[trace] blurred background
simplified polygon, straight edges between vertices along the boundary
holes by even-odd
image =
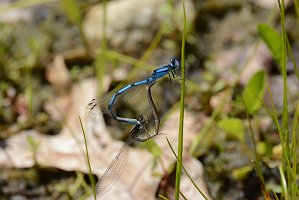
[[[92,183],[89,171],[82,128],[79,119],[80,115],[86,137],[93,177],[96,181],[117,153],[133,127],[123,125],[100,112],[94,116],[85,108],[91,99],[114,93],[115,89],[150,75],[155,68],[169,63],[171,58],[181,59],[182,34],[184,25],[182,2],[177,0],[18,0],[0,0],[0,199],[93,199]],[[298,158],[298,69],[299,1],[253,0],[185,0],[187,22],[185,65],[186,69],[185,118],[184,127],[184,166],[209,199],[259,199],[276,198],[281,199],[298,197],[298,171],[296,167]],[[172,84],[167,76],[152,86],[152,93],[161,121],[160,135],[144,143],[133,143],[120,180],[103,199],[162,199],[159,194],[173,200],[175,177],[175,157],[166,141],[166,136],[176,150],[179,124],[180,76]],[[145,93],[127,98],[116,110],[123,116],[135,116],[142,110],[149,110]],[[188,199],[204,199],[184,173],[181,182],[181,192]]]

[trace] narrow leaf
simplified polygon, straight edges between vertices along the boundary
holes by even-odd
[[[260,107],[262,102],[261,102],[265,91],[266,75],[266,73],[262,70],[257,72],[256,72],[249,81],[243,93],[243,98],[249,113],[252,114],[257,111]]]
[[[61,3],[63,8],[66,13],[67,16],[71,22],[77,25],[81,25],[82,23],[82,19],[78,4],[77,4],[76,0],[62,0]]]
[[[273,28],[268,25],[264,24],[259,24],[258,27],[258,32],[260,36],[266,44],[268,47],[277,63],[278,64],[280,64],[281,58],[281,48],[282,50],[281,38],[280,34]]]
[[[246,140],[245,139],[244,134],[244,128],[242,120],[241,120],[237,118],[227,118],[225,119],[224,119],[219,122],[218,123],[218,127],[222,129],[228,133],[229,134],[237,138],[242,141]]]

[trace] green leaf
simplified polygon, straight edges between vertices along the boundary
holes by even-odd
[[[246,87],[243,92],[243,99],[247,109],[250,114],[252,114],[258,110],[260,108],[262,101],[263,96],[265,91],[266,75],[265,71],[261,70],[261,71],[256,72],[249,81]]]
[[[266,155],[267,151],[268,151],[268,147],[267,143],[263,142],[259,142],[256,147],[256,149],[259,155]]]
[[[282,45],[281,37],[279,33],[273,28],[268,25],[264,24],[259,24],[258,27],[258,32],[260,36],[266,44],[268,47],[277,63],[280,64],[281,59]]]
[[[82,23],[82,18],[81,13],[79,9],[79,7],[76,1],[77,0],[62,0],[61,3],[63,8],[66,13],[67,16],[71,22],[77,25],[81,25]]]
[[[244,180],[253,169],[252,165],[248,165],[237,169],[234,169],[232,172],[232,176],[235,178],[233,179],[240,180]]]
[[[218,127],[222,129],[228,133],[229,134],[237,138],[242,141],[246,140],[245,139],[244,132],[244,128],[242,120],[241,120],[237,118],[225,118],[227,119],[223,119],[217,123]]]

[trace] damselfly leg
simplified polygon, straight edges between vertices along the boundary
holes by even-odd
[[[139,114],[136,119],[141,123],[134,126],[129,135],[129,137],[123,145],[120,150],[116,156],[109,165],[104,173],[99,180],[96,186],[97,190],[97,194],[99,198],[101,197],[109,191],[114,183],[116,183],[120,176],[127,160],[128,152],[128,147],[133,141],[144,142],[155,136],[159,134],[159,127],[160,121],[158,113],[152,98],[151,92],[151,88],[155,83],[155,82],[148,85],[147,90],[147,95],[148,103],[150,104],[150,108],[155,122],[155,128],[154,133],[150,134],[147,130],[146,126],[147,126],[149,121],[147,116]]]
[[[120,150],[109,165],[102,176],[99,179],[99,180],[96,185],[97,195],[98,198],[100,198],[104,195],[111,189],[112,185],[116,183],[119,179],[125,165],[127,161],[129,146],[133,141],[139,141],[139,137],[145,132],[146,132],[145,126],[148,122],[148,120],[146,116],[140,115],[136,118],[142,122],[142,124],[136,125],[133,128],[130,133],[128,138],[123,145]]]
[[[150,87],[159,79],[168,74],[171,81],[172,83],[173,81],[171,77],[171,75],[174,79],[179,73],[180,69],[180,64],[175,58],[171,58],[170,60],[170,64],[165,65],[158,68],[153,71],[150,76],[146,78],[128,85],[118,90],[111,97],[107,98],[110,99],[108,105],[107,104],[107,99],[102,100],[98,100],[94,99],[88,104],[88,108],[90,111],[97,110],[101,110],[103,111],[108,110],[110,115],[116,120],[122,122],[127,123],[133,125],[138,125],[141,123],[137,120],[139,119],[121,117],[117,115],[114,111],[115,107],[114,107],[117,102],[121,102],[121,98],[123,94],[128,94],[132,91],[134,91],[138,88],[142,88],[143,87],[140,87],[145,85]],[[152,110],[155,107],[151,105],[150,106]],[[155,116],[155,120],[160,121],[156,118]],[[158,129],[158,127],[155,128]]]
[[[138,138],[135,139],[138,141],[143,142],[159,134],[160,119],[155,105],[153,100],[151,92],[151,87],[157,82],[153,82],[147,86],[147,97],[151,112],[154,120],[154,124],[155,128],[154,127],[154,132],[150,134],[146,129],[146,131],[147,135],[144,137],[143,138],[141,134]]]

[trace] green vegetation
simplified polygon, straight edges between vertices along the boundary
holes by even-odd
[[[66,108],[76,101],[62,101],[66,99],[81,99],[71,92],[77,85],[91,78],[97,81],[96,92],[98,97],[113,88],[118,88],[146,76],[169,56],[181,57],[182,75],[175,81],[180,82],[181,90],[177,88],[178,83],[170,84],[165,78],[155,86],[154,97],[161,114],[161,128],[167,137],[178,134],[177,146],[167,141],[176,163],[166,167],[163,157],[165,150],[156,141],[152,140],[134,146],[145,149],[152,155],[151,168],[153,176],[159,176],[164,182],[159,186],[157,194],[161,199],[189,199],[182,189],[181,177],[186,175],[197,192],[206,199],[259,199],[299,199],[298,177],[299,137],[298,139],[299,107],[298,85],[299,78],[298,58],[298,26],[294,26],[294,33],[289,27],[291,23],[299,24],[299,3],[285,5],[284,0],[279,0],[273,9],[261,14],[255,20],[251,17],[259,11],[270,9],[248,3],[228,2],[218,6],[214,1],[198,2],[192,4],[195,17],[192,18],[188,2],[183,0],[177,5],[172,1],[166,1],[157,11],[163,17],[159,24],[152,26],[150,42],[136,45],[130,53],[122,49],[117,49],[111,43],[108,5],[114,1],[100,1],[102,12],[100,42],[95,50],[84,28],[84,21],[89,10],[93,7],[94,1],[66,0],[59,1],[49,0],[23,0],[0,8],[1,15],[22,9],[41,9],[37,18],[11,23],[0,22],[0,147],[6,157],[13,156],[5,151],[10,148],[10,139],[31,130],[50,138],[65,132],[69,133],[79,148],[79,154],[85,158],[86,175],[81,172],[71,173],[42,165],[39,157],[42,147],[39,139],[31,135],[27,136],[25,143],[32,153],[31,159],[33,164],[24,165],[29,169],[4,169],[8,176],[0,175],[0,187],[14,188],[20,179],[25,186],[27,178],[34,188],[45,188],[35,195],[39,198],[55,198],[84,199],[96,194],[93,164],[90,157],[93,150],[88,141],[91,136],[89,124],[83,124],[81,118],[74,123],[70,118],[79,114],[63,110],[58,106],[59,102]],[[203,163],[205,180],[210,194],[195,184],[198,182],[184,166],[185,155]],[[57,57],[62,58],[62,67],[68,75],[65,81],[60,83],[55,77],[64,73],[60,71],[50,77],[49,67]],[[131,127],[121,126],[109,119],[104,119],[115,138],[125,138]],[[180,112],[179,127],[176,132],[163,129],[173,114]],[[139,102],[122,108],[124,114],[135,115]],[[263,15],[276,16],[277,21],[265,22],[257,20]],[[7,199],[12,198],[13,194],[0,189],[0,195]],[[244,17],[253,23],[245,27],[243,21],[239,22]],[[233,24],[238,24],[240,30],[228,31],[237,28]],[[130,29],[126,34],[137,34]],[[76,124],[81,125],[81,129],[76,130]],[[265,54],[270,58],[259,58]],[[252,34],[251,25],[256,28]],[[187,125],[192,120],[196,121],[191,125]],[[82,145],[84,141],[79,138],[84,138],[85,150]],[[268,52],[260,49],[267,47]],[[161,165],[162,172],[157,173]]]

